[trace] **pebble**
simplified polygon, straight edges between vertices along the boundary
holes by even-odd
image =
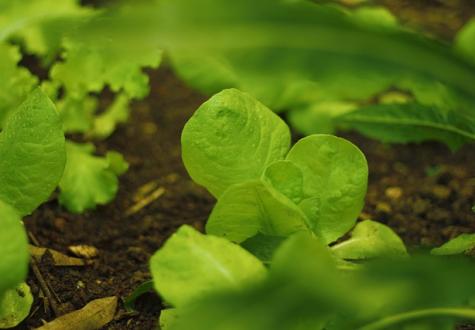
[[[385,190],[385,194],[388,198],[393,199],[398,199],[402,196],[403,192],[401,188],[399,187],[389,187]]]

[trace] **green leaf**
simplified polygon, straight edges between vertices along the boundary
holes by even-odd
[[[182,226],[151,259],[151,270],[155,283],[155,288],[167,302],[179,307],[191,302],[208,293],[225,289],[238,289],[260,281],[266,276],[266,270],[260,261],[239,246],[224,239],[211,236],[205,236],[189,226]]]
[[[67,207],[69,211],[76,213],[80,213],[84,211],[109,202],[115,197],[118,189],[118,180],[117,175],[122,172],[125,166],[123,159],[116,154],[109,155],[104,158],[92,155],[96,148],[91,144],[78,144],[71,142],[67,142],[66,146],[67,156],[67,162],[64,174],[59,185],[60,189],[60,193],[59,200],[61,204]]]
[[[3,274],[0,278],[0,299],[7,290],[14,288],[22,282],[26,277],[28,269],[28,246],[26,234],[20,217],[17,211],[0,200],[0,257],[0,274]]]
[[[8,117],[0,135],[0,199],[17,209],[21,216],[29,214],[50,196],[60,179],[63,172],[65,161],[64,137],[61,122],[53,104],[39,88],[28,95],[27,99],[15,110]]]
[[[455,49],[469,60],[475,63],[475,19],[472,19],[460,30],[456,37],[455,42]]]
[[[233,185],[224,192],[213,209],[206,225],[206,232],[213,235],[224,237],[234,242],[239,243],[259,233],[266,235],[277,236],[287,236],[299,231],[308,231],[307,220],[304,214],[294,203],[267,184],[261,181],[254,180],[239,184]]]
[[[94,120],[94,125],[92,131],[92,136],[98,137],[102,139],[107,137],[113,133],[117,125],[127,122],[129,115],[130,110],[129,105],[130,100],[128,96],[124,94],[119,94],[115,99],[113,103],[101,114],[97,116]]]
[[[265,264],[270,264],[275,252],[279,247],[283,241],[285,241],[286,237],[273,236],[258,234],[242,242],[240,245],[261,260]]]
[[[1,43],[0,44],[0,70],[1,74],[0,85],[0,130],[3,126],[6,118],[9,112],[16,108],[27,96],[37,82],[37,80],[26,68],[18,67],[18,63],[21,59],[21,55],[19,50],[17,47]]]
[[[296,165],[289,161],[277,161],[266,168],[266,169],[262,178],[274,188],[295,203],[299,203],[303,198],[303,173]]]
[[[170,55],[173,66],[177,74],[191,86],[196,89],[208,95],[212,95],[225,89],[237,86],[238,79],[230,66],[225,59],[210,55],[201,55],[197,53],[179,52],[172,52]]]
[[[445,243],[441,246],[431,250],[431,254],[436,255],[450,255],[461,254],[468,251],[472,250],[475,246],[475,234],[462,234],[458,236]]]
[[[52,67],[50,75],[53,80],[59,82],[65,86],[67,92],[73,96],[82,96],[90,92],[100,92],[107,84],[115,92],[122,91],[131,98],[143,98],[149,92],[148,76],[141,71],[143,67],[157,68],[161,60],[161,51],[152,46],[146,50],[137,51],[131,48],[123,49],[119,52],[110,38],[102,35],[99,40],[92,44],[86,44],[72,37],[67,38],[64,43],[65,51],[63,55],[65,62],[58,62]]]
[[[67,133],[85,133],[91,130],[92,128],[94,117],[94,113],[97,107],[98,103],[96,98],[91,96],[78,97],[80,98],[70,97],[66,97],[56,102],[59,112],[63,122],[64,130]]]
[[[33,303],[33,297],[29,287],[26,283],[22,283],[15,288],[9,290],[3,294],[0,298],[0,328],[4,329],[7,328],[12,328],[16,326],[25,319],[29,315],[31,307]]]
[[[173,329],[172,327],[173,325],[179,317],[179,311],[176,310],[178,309],[172,308],[167,308],[169,309],[165,309],[160,312],[160,317],[159,321],[160,327],[161,330],[168,330]]]
[[[444,112],[434,107],[428,107],[413,103],[406,104],[391,104],[371,106],[359,109],[355,111],[344,114],[336,119],[338,123],[347,127],[355,129],[369,137],[376,138],[384,142],[400,143],[415,142],[419,142],[427,140],[436,140],[444,143],[452,149],[456,149],[466,142],[475,140],[475,122],[470,118],[452,111]]]
[[[280,118],[259,102],[247,94],[234,89],[228,89],[215,95],[198,109],[184,127],[182,135],[182,155],[185,166],[193,180],[207,188],[214,196],[218,197],[231,185],[249,180],[260,178],[266,167],[275,161],[283,159],[288,150],[290,143],[290,135],[288,127]]]
[[[312,230],[327,243],[331,243],[343,235],[352,228],[363,207],[367,187],[368,173],[368,166],[364,155],[356,146],[344,139],[329,135],[312,135],[298,141],[292,148],[286,158],[298,166],[304,175],[303,188],[305,198],[299,205],[310,221]]]
[[[288,113],[288,118],[291,126],[304,135],[319,134],[321,133],[326,134],[334,134],[336,125],[335,118],[353,110],[358,106],[352,102],[342,101],[321,101],[305,107],[292,109]]]
[[[142,283],[137,287],[134,290],[130,295],[123,299],[124,307],[127,311],[128,312],[132,312],[136,310],[135,308],[135,304],[137,299],[144,294],[149,292],[153,292],[154,288],[154,284],[152,280],[149,280]]]
[[[363,259],[370,259],[378,257],[403,257],[407,256],[407,252],[403,242],[392,229],[385,225],[371,220],[366,220],[357,224],[351,234],[351,238],[332,247],[332,251],[338,258],[356,260]]]
[[[83,19],[91,14],[92,11],[88,8],[80,7],[77,0],[64,0],[60,2],[53,0],[25,0],[20,3],[6,0],[0,3],[2,14],[0,21],[0,40],[14,37],[23,41],[24,46],[27,52],[51,59],[56,54],[60,47],[62,37],[66,31],[77,25],[79,19]]]
[[[279,248],[274,255],[271,265],[271,271],[272,275],[282,276],[318,281],[324,279],[328,280],[333,277],[336,281],[335,275],[337,271],[336,263],[328,247],[322,241],[308,233],[298,233],[286,240]],[[306,285],[312,286],[314,284],[308,283]]]
[[[118,176],[123,174],[128,170],[129,166],[129,165],[124,158],[123,155],[117,152],[113,151],[110,151],[106,153],[106,158],[109,164],[109,167],[112,172]]]

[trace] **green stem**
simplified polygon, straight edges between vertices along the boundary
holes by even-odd
[[[358,329],[359,330],[377,330],[384,329],[388,327],[393,326],[399,323],[411,320],[435,316],[442,316],[459,318],[466,319],[470,319],[475,320],[475,309],[471,308],[433,308],[429,309],[417,310],[399,314],[390,316],[382,319],[378,321],[368,324]]]

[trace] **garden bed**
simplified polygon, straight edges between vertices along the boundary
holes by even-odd
[[[203,189],[193,183],[186,173],[181,160],[180,134],[185,122],[206,98],[187,87],[165,66],[150,73],[152,84],[150,97],[134,104],[130,122],[118,130],[106,142],[99,142],[99,151],[116,150],[123,153],[131,168],[120,180],[120,189],[117,197],[112,203],[81,215],[74,215],[61,209],[54,198],[24,221],[32,242],[68,254],[70,246],[87,245],[98,248],[98,255],[90,265],[82,267],[56,267],[46,255],[38,265],[41,274],[53,292],[55,303],[40,297],[37,276],[31,272],[27,283],[31,285],[35,301],[31,315],[18,329],[27,329],[41,325],[43,320],[49,321],[56,317],[51,304],[59,305],[63,313],[78,309],[93,299],[111,296],[126,297],[139,285],[150,278],[148,263],[151,256],[181,224],[190,224],[201,231],[215,200]],[[475,189],[475,150],[469,145],[454,154],[439,143],[428,143],[390,146],[353,134],[341,134],[361,148],[368,160],[370,177],[365,209],[361,216],[386,223],[398,233],[410,249],[428,248],[439,245],[461,233],[475,231],[475,214],[471,211]],[[129,313],[121,306],[114,320],[103,329],[152,329],[157,323],[161,307],[160,299],[155,294],[148,294],[138,299],[138,313]],[[146,198],[149,204],[139,210],[132,208]]]

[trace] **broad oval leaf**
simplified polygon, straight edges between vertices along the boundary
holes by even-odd
[[[460,254],[471,250],[475,248],[475,234],[462,234],[447,242],[441,246],[431,250],[431,254],[436,255],[451,255]]]
[[[6,121],[0,136],[0,199],[17,209],[21,216],[29,214],[41,203],[49,197],[61,178],[65,163],[65,141],[61,122],[53,104],[40,89],[35,89],[17,109],[10,114]]]
[[[370,259],[378,257],[396,257],[407,256],[407,251],[403,242],[401,239],[392,229],[385,225],[371,220],[366,220],[357,224],[351,234],[351,238],[332,247],[333,253],[340,258],[345,259],[357,260],[362,259]]]
[[[333,242],[351,229],[363,207],[367,187],[368,173],[368,167],[366,159],[362,152],[354,145],[345,139],[329,135],[312,135],[298,141],[292,148],[287,156],[287,160],[291,161],[301,169],[304,177],[304,199],[300,205],[310,221],[313,231],[327,243]]]
[[[309,231],[306,218],[304,214],[294,203],[267,184],[258,180],[254,180],[239,184],[233,185],[220,197],[209,218],[206,227],[207,233],[226,238],[236,243],[240,243],[254,236],[259,233],[272,236],[285,236],[301,231]]]
[[[215,95],[198,109],[184,127],[182,135],[182,155],[185,166],[193,180],[207,188],[214,196],[219,197],[230,185],[260,178],[266,167],[275,161],[283,159],[289,148],[290,142],[290,133],[286,124],[274,113],[249,95],[234,89],[227,89]]]
[[[185,225],[180,228],[151,259],[151,270],[154,280],[156,290],[161,294],[166,301],[178,307],[201,297],[205,294],[222,289],[237,289],[261,280],[266,276],[266,271],[262,263],[251,254],[239,246],[222,238],[203,235],[191,227]]]
[[[17,211],[0,200],[0,259],[0,298],[8,289],[12,289],[23,281],[26,277],[28,269],[28,251],[26,235],[19,215]]]

